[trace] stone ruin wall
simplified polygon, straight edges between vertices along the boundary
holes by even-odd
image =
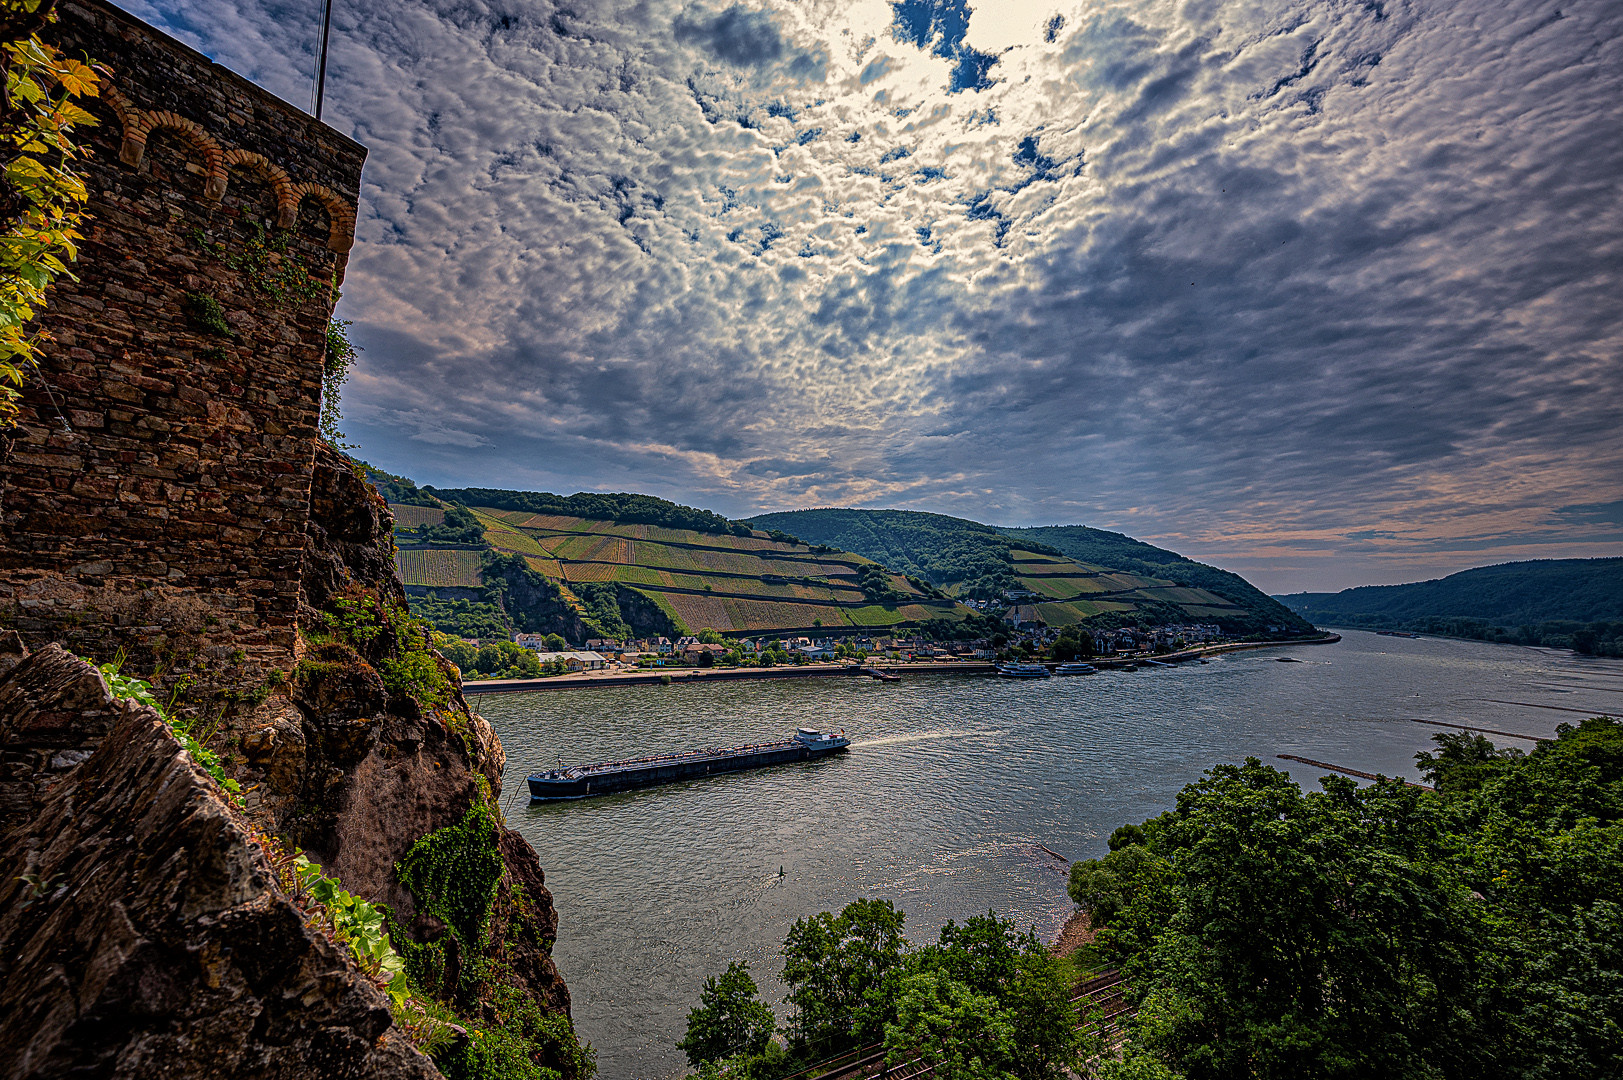
[[[224,681],[245,686],[266,670],[290,666],[319,410],[326,327],[350,246],[365,148],[167,36],[98,0],[64,0],[45,35],[71,56],[88,56],[112,69],[100,99],[87,104],[101,125],[80,131],[91,215],[74,274],[54,287],[42,324],[53,337],[38,374],[24,390],[21,420],[0,442],[0,626],[16,629],[33,648],[53,639],[102,660],[124,647],[141,673],[209,669]],[[278,301],[265,290],[282,258],[301,264],[322,286]],[[188,309],[189,294],[215,298],[231,333],[210,331]],[[241,263],[259,235],[287,246],[258,269]]]

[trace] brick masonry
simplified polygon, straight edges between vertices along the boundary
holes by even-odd
[[[237,676],[287,664],[294,645],[300,566],[316,442],[326,325],[351,243],[364,148],[180,43],[99,0],[64,0],[46,34],[70,55],[86,55],[113,69],[109,88],[90,107],[102,124],[79,133],[92,152],[85,170],[91,218],[73,281],[55,286],[43,324],[53,337],[40,373],[25,390],[21,423],[5,436],[0,474],[0,626],[16,629],[32,647],[56,639],[101,658],[122,647],[140,655],[142,670],[247,665]],[[268,296],[266,274],[241,263],[261,235],[287,247],[264,266],[290,260],[322,285],[303,296]],[[197,296],[212,297],[230,330],[209,329]]]

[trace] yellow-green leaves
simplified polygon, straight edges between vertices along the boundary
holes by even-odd
[[[65,57],[36,35],[2,44],[6,57],[7,110],[0,120],[0,145],[5,148],[4,178],[23,205],[0,233],[0,426],[8,425],[17,412],[18,391],[48,336],[43,331],[27,332],[27,325],[45,305],[47,287],[58,277],[68,274],[66,263],[76,260],[87,191],[75,168],[83,153],[71,137],[75,127],[95,125],[96,119],[72,99],[98,95],[101,76],[92,65]],[[11,15],[34,13],[40,0],[4,0],[0,9]]]

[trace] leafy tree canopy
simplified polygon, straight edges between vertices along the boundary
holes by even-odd
[[[1103,925],[1098,946],[1121,967],[1141,1010],[1130,1056],[1143,1076],[1163,1067],[1194,1080],[1223,1077],[1579,1077],[1623,1074],[1623,733],[1619,720],[1595,717],[1522,755],[1496,750],[1473,736],[1445,736],[1419,761],[1438,793],[1387,780],[1362,788],[1343,778],[1323,778],[1323,791],[1304,794],[1288,776],[1257,761],[1217,767],[1179,794],[1175,810],[1149,821],[1105,856],[1073,867],[1071,892]]]
[[[445,489],[426,487],[425,491],[444,501],[467,505],[542,514],[570,516],[623,523],[642,524],[712,533],[749,533],[747,526],[739,529],[729,520],[710,511],[683,506],[648,495],[628,493],[579,493],[565,497],[549,493],[477,488]]]
[[[690,1010],[686,1035],[677,1045],[687,1056],[690,1064],[697,1065],[743,1054],[756,1055],[764,1052],[775,1029],[775,1019],[769,1007],[759,1000],[758,989],[745,964],[734,961],[722,975],[708,978],[700,995],[700,1006]]]

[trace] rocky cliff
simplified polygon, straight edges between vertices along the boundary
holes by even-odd
[[[55,338],[21,395],[17,425],[0,433],[0,633],[9,631],[0,714],[0,1077],[84,1075],[421,1076],[431,1067],[407,1040],[433,1037],[432,1060],[447,1076],[550,1080],[589,1075],[592,1061],[573,1036],[567,990],[549,956],[558,923],[534,850],[500,821],[503,749],[404,606],[386,506],[317,435],[329,320],[352,236],[364,148],[102,0],[64,0],[49,37],[69,55],[94,57],[113,73],[91,105],[101,123],[83,131],[89,223],[74,277],[57,283],[42,321]],[[388,930],[427,1022],[406,1033],[342,947],[306,927],[286,851],[297,846],[364,902],[386,906]],[[112,701],[99,674],[59,646],[150,681],[167,717]],[[193,769],[163,719],[214,753],[243,794],[240,809]]]
[[[250,711],[190,718],[244,789],[240,811],[189,760],[156,712],[111,699],[98,671],[54,644],[28,656],[13,632],[0,649],[0,851],[0,1058],[15,1062],[2,1076],[104,1075],[429,1076],[437,1072],[392,1022],[383,996],[343,950],[313,930],[276,884],[261,843],[301,849],[353,894],[388,907],[390,932],[417,996],[440,1004],[470,1035],[440,1045],[434,1057],[446,1075],[584,1076],[592,1066],[568,1023],[569,995],[549,955],[558,923],[535,851],[501,821],[498,806],[505,758],[496,735],[463,699],[457,670],[431,650],[407,615],[393,564],[388,509],[343,457],[323,447],[316,455],[300,602],[300,657],[274,691]]]
[[[4,761],[0,831],[0,1024],[0,1076],[258,1077],[431,1078],[439,1073],[394,1027],[385,995],[356,966],[348,952],[306,924],[306,915],[283,891],[250,825],[191,761],[155,711],[111,698],[98,671],[54,644],[27,656],[13,633],[0,660],[0,759]]]
[[[362,896],[389,905],[396,946],[407,959],[414,983],[471,1020],[502,1024],[522,998],[538,1007],[540,1016],[567,1019],[571,999],[550,955],[558,922],[536,854],[525,840],[502,823],[497,809],[506,761],[499,739],[462,696],[458,671],[432,650],[406,612],[404,592],[394,569],[391,515],[383,501],[342,456],[323,446],[316,455],[299,606],[300,657],[280,690],[224,736],[240,746],[231,761],[252,815]],[[536,1051],[538,1062],[570,1076],[576,1050],[572,1034]],[[456,880],[439,880],[435,868],[457,863]],[[419,872],[410,885],[401,870],[410,856]]]

